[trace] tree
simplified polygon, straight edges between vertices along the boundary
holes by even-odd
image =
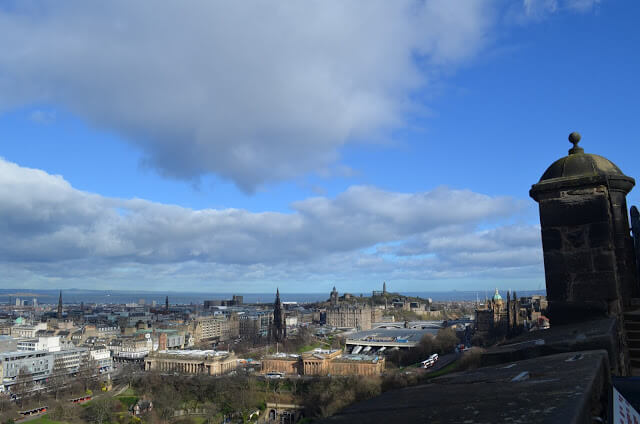
[[[11,401],[9,395],[2,393],[4,394],[0,394],[0,421],[4,423],[14,419],[17,415],[17,408],[14,402]]]
[[[439,330],[437,334],[435,339],[437,350],[442,354],[450,353],[454,351],[455,348],[459,342],[459,340],[454,330],[450,327]]]
[[[140,367],[130,362],[120,364],[121,367],[119,375],[125,377],[128,381],[128,385],[131,386],[134,380],[136,373],[140,371]],[[157,374],[156,372],[151,374]]]
[[[206,421],[207,424],[211,424],[220,422],[220,409],[218,404],[213,402],[211,403],[207,403],[205,406],[207,412],[205,417]]]
[[[161,386],[156,388],[153,399],[154,409],[166,423],[173,417],[174,412],[179,406],[179,397],[174,388],[166,383]]]
[[[340,336],[336,336],[331,339],[330,346],[333,349],[344,349],[346,344],[345,338]]]
[[[79,407],[75,405],[70,405],[69,402],[59,401],[55,401],[52,403],[48,403],[50,417],[57,421],[70,422],[74,422],[79,416]]]
[[[85,417],[86,421],[98,424],[102,424],[108,422],[112,420],[112,407],[113,399],[109,398],[103,399],[98,399],[91,402],[85,410],[84,419]]]
[[[54,361],[52,373],[47,382],[47,387],[54,393],[55,401],[59,400],[59,396],[64,387],[67,385],[68,379],[67,371],[64,365],[62,358],[56,358]]]
[[[21,397],[25,397],[33,387],[33,377],[31,373],[27,367],[20,368],[16,379],[16,383],[13,385],[12,390],[17,394],[21,395]]]
[[[91,357],[88,352],[87,355],[81,363],[77,375],[79,380],[82,384],[84,393],[92,387],[92,384],[95,380],[96,376],[98,376],[98,364],[96,360]]]
[[[239,376],[227,379],[227,389],[223,394],[224,401],[223,412],[234,413],[241,416],[245,419],[258,405],[257,392],[254,379]]]

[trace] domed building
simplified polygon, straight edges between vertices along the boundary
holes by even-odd
[[[502,332],[505,334],[513,334],[517,332],[522,324],[519,313],[520,309],[515,291],[512,296],[508,291],[506,304],[496,287],[495,293],[492,298],[485,301],[484,307],[476,309],[476,320],[475,318],[476,331],[481,333]]]
[[[495,293],[492,299],[493,303],[497,305],[502,305],[503,303],[503,301],[501,296],[499,293],[497,288],[496,287]]]

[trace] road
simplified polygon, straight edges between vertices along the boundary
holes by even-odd
[[[444,355],[440,356],[438,360],[434,366],[427,369],[425,371],[426,374],[432,373],[437,371],[445,367],[455,361],[461,357],[461,353],[451,353]]]

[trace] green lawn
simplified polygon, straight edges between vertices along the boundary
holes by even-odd
[[[431,373],[428,373],[426,376],[428,379],[437,377],[453,372],[457,370],[460,364],[459,361],[456,360],[439,370]]]
[[[136,396],[136,394],[134,390],[130,387],[123,392],[119,395],[117,396]]]
[[[115,397],[115,399],[121,402],[125,408],[129,408],[131,406],[135,405],[138,401],[138,397],[136,396],[124,396],[120,395]]]
[[[45,414],[45,415],[30,421],[27,422],[30,424],[67,424],[66,422],[60,421],[55,421],[51,419]]]
[[[124,407],[128,409],[130,407],[134,405],[138,402],[139,398],[131,387],[129,387],[120,394],[113,398],[121,402]]]
[[[301,346],[301,347],[297,349],[297,353],[301,353],[309,351],[318,348],[326,348],[326,343],[322,342],[318,342],[313,344]]]

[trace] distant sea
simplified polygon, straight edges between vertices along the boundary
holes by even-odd
[[[78,304],[82,301],[86,304],[115,304],[136,303],[143,299],[147,305],[155,301],[159,304],[164,304],[167,295],[171,304],[201,304],[206,300],[231,299],[233,294],[242,295],[245,303],[267,303],[274,302],[275,293],[217,293],[165,292],[133,291],[68,289],[62,291],[64,304]],[[39,304],[54,304],[58,302],[59,290],[19,289],[0,289],[0,304],[15,304],[16,297],[31,301],[36,296]],[[416,292],[399,292],[403,295],[424,298],[430,298],[436,301],[472,301],[478,299],[483,300],[486,295],[490,296],[494,293],[487,293],[483,290],[479,291]],[[322,293],[291,293],[281,292],[281,300],[287,302],[309,303],[328,300],[330,292]],[[528,290],[516,292],[520,296],[545,295],[544,290]],[[360,292],[352,292],[353,295],[358,296]],[[369,296],[371,291],[362,294]],[[501,294],[506,297],[506,290]]]

